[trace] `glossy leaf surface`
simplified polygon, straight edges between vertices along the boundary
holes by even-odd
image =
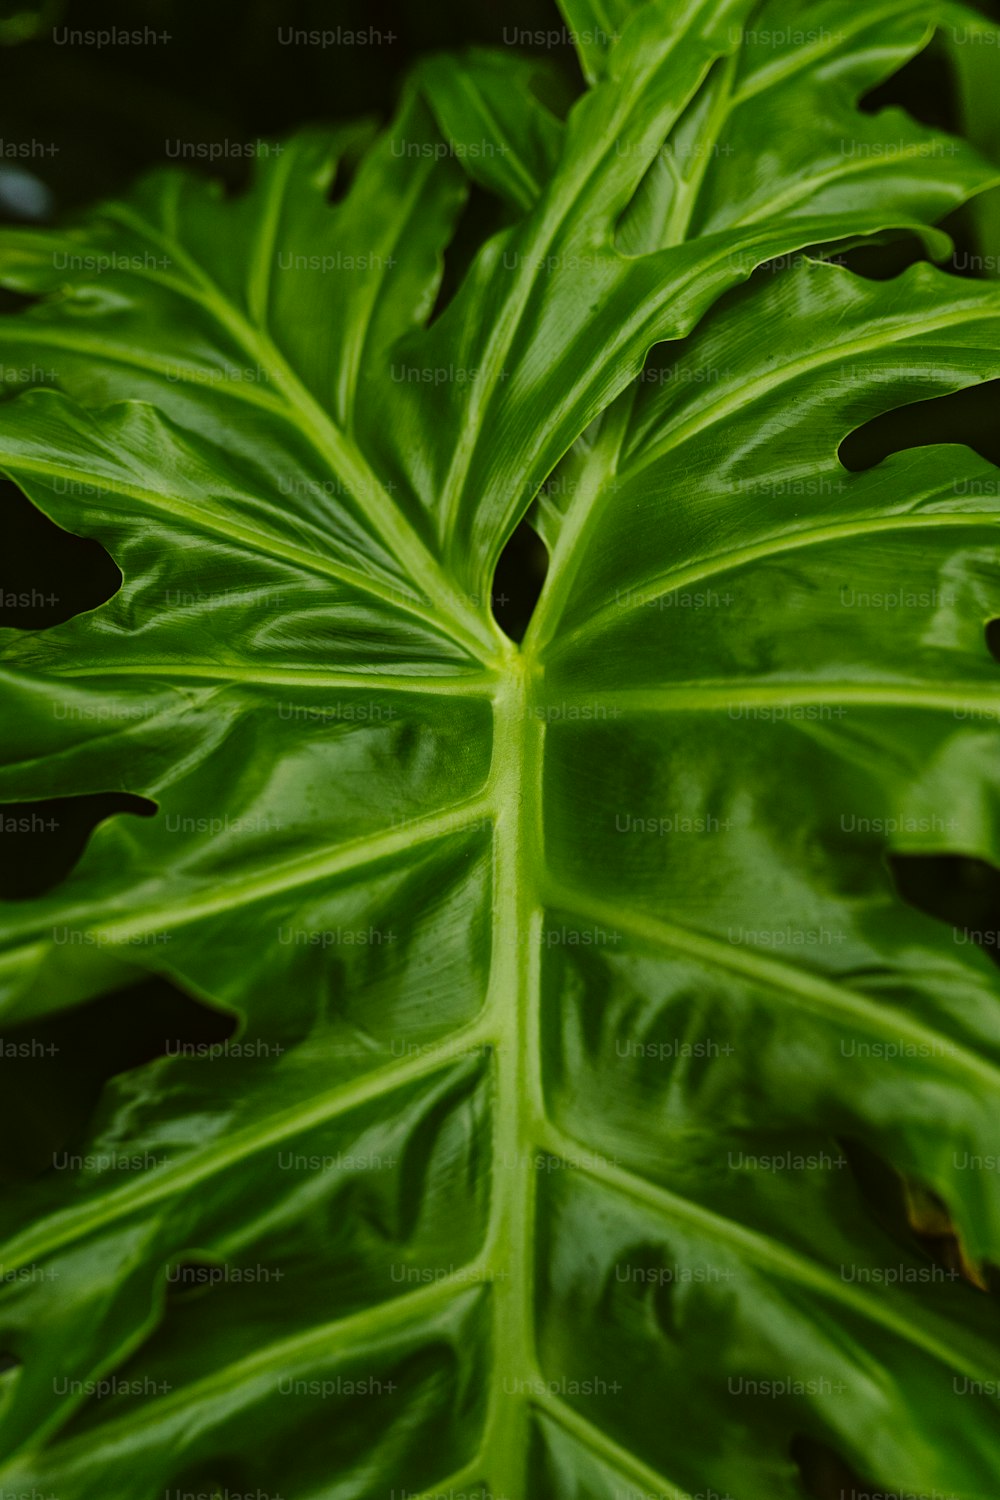
[[[973,1265],[1000,1258],[995,1142],[1000,1083],[1000,989],[987,956],[899,898],[888,853],[961,853],[998,863],[997,670],[984,629],[999,612],[997,470],[959,446],[918,447],[853,473],[837,457],[844,438],[883,411],[1000,377],[1000,290],[920,265],[892,281],[871,282],[823,257],[864,237],[911,230],[941,250],[936,221],[996,175],[970,148],[857,101],[927,41],[932,5],[674,0],[615,6],[616,38],[595,39],[595,7],[567,4],[591,86],[562,123],[531,89],[531,66],[487,53],[423,64],[388,131],[312,130],[273,150],[242,198],[170,171],[66,230],[4,233],[0,278],[35,301],[0,324],[4,369],[54,368],[50,389],[10,389],[0,409],[0,466],[55,523],[104,543],[125,579],[109,603],[51,630],[5,634],[3,801],[122,790],[154,800],[156,816],[103,822],[74,871],[46,895],[2,907],[2,1016],[24,1031],[148,970],[239,1019],[239,1034],[214,1057],[169,1055],[111,1080],[85,1139],[2,1210],[3,1488],[84,1500],[221,1490],[336,1498],[471,1492],[552,1500],[729,1493],[740,1500],[803,1500],[800,1440],[821,1444],[878,1487],[982,1498],[996,1481],[1000,1321],[991,1297],[933,1264],[908,1229],[872,1209],[856,1166],[862,1152],[942,1198]],[[552,553],[547,583],[522,646],[505,639],[488,608],[495,560],[528,508]],[[508,227],[482,245],[449,305],[434,309],[469,178],[504,200]],[[328,202],[338,163],[364,148],[347,192]]]

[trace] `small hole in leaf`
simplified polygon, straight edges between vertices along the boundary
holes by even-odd
[[[0,586],[0,625],[23,629],[44,629],[103,604],[119,590],[123,575],[102,545],[96,540],[77,536],[51,521],[14,484],[0,480],[0,545],[4,558],[3,580]]]
[[[204,138],[204,145],[208,156],[201,158],[183,160],[183,168],[205,178],[211,185],[211,191],[218,194],[227,201],[237,200],[250,188],[254,175],[254,160],[246,156],[235,157],[226,150],[226,142],[213,131],[207,131]]]
[[[0,1179],[27,1181],[54,1167],[59,1153],[77,1151],[86,1137],[88,1123],[106,1084],[112,1077],[160,1057],[182,1055],[201,1045],[221,1044],[235,1033],[239,1021],[231,1014],[216,1010],[178,989],[165,978],[155,976],[54,1015],[0,1029],[0,1059],[3,1063],[4,1087],[0,1092]]]
[[[154,816],[158,806],[149,799],[129,793],[103,792],[20,803],[0,803],[0,836],[5,858],[0,864],[0,900],[30,899],[51,889],[67,876],[78,862],[94,829],[107,818],[121,814],[144,817]]]
[[[527,521],[523,520],[515,530],[500,556],[494,574],[491,602],[494,619],[511,640],[518,642],[522,640],[540,595],[548,569],[548,552],[539,535]]]
[[[978,944],[995,960],[999,957],[1000,931],[1000,872],[987,862],[970,856],[937,854],[932,855],[890,854],[889,864],[897,889],[904,900],[925,914],[955,927],[957,940]]]
[[[911,403],[883,413],[860,426],[843,441],[839,451],[841,460],[850,471],[857,472],[872,468],[891,454],[925,446],[944,444],[961,444],[972,449],[989,462],[1000,465],[1000,425],[996,420],[997,403],[1000,398],[1000,381],[992,380],[970,388],[916,403]]]

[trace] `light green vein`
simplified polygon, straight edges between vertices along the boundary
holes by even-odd
[[[658,575],[642,588],[628,590],[627,602],[605,605],[590,615],[586,621],[561,635],[552,656],[562,654],[568,647],[603,631],[609,622],[621,620],[673,592],[722,573],[736,570],[746,564],[769,559],[780,554],[857,537],[910,529],[943,529],[1000,524],[999,508],[990,511],[918,513],[910,511],[891,516],[835,523],[813,529],[772,536],[763,541],[709,557],[697,563]]]
[[[200,1405],[209,1407],[215,1397],[231,1397],[236,1389],[249,1387],[299,1368],[338,1368],[372,1348],[384,1355],[386,1338],[411,1333],[444,1314],[453,1322],[458,1308],[454,1287],[466,1285],[471,1274],[481,1269],[476,1261],[427,1286],[403,1293],[387,1302],[327,1321],[309,1331],[278,1340],[191,1383],[145,1401],[139,1418],[131,1411],[102,1424],[96,1435],[87,1431],[58,1445],[61,1458],[83,1453],[95,1458],[141,1428],[149,1435],[179,1413],[185,1415]],[[24,1456],[25,1448],[9,1457],[0,1472],[10,1471],[12,1458]]]
[[[751,1261],[851,1311],[870,1323],[877,1324],[910,1346],[920,1348],[945,1367],[978,1381],[997,1380],[998,1370],[966,1357],[920,1324],[898,1313],[887,1301],[834,1276],[829,1270],[766,1236],[742,1226],[603,1158],[553,1126],[545,1143],[554,1156],[568,1158],[581,1174],[648,1208],[666,1222],[686,1221],[708,1236],[732,1244]]]
[[[492,814],[492,805],[487,798],[479,797],[456,805],[451,812],[434,814],[375,837],[364,837],[344,843],[333,852],[323,852],[278,864],[270,863],[266,874],[216,884],[212,896],[193,896],[189,901],[157,906],[154,912],[118,922],[87,926],[107,945],[125,944],[144,934],[175,927],[304,885],[346,875],[407,853],[424,844],[464,832]]]
[[[745,102],[762,91],[768,90],[811,67],[817,61],[842,47],[846,43],[883,22],[898,16],[913,17],[913,0],[902,0],[902,3],[876,10],[863,10],[861,25],[846,28],[841,25],[836,32],[820,36],[817,42],[800,45],[784,60],[778,59],[769,66],[757,70],[737,92],[733,101],[734,107]],[[925,27],[923,38],[917,41],[913,50],[918,51],[922,42],[929,34],[929,29]]]
[[[262,331],[267,329],[269,318],[272,269],[276,240],[292,165],[298,148],[288,144],[282,150],[276,165],[269,163],[268,191],[266,197],[264,211],[260,216],[250,259],[248,289],[248,304],[252,318]]]
[[[555,883],[547,887],[550,904],[614,930],[625,932],[650,945],[682,954],[712,968],[726,970],[757,986],[784,994],[814,1013],[841,1024],[852,1023],[864,1031],[929,1050],[942,1067],[974,1080],[981,1087],[1000,1097],[1000,1069],[957,1042],[911,1018],[901,1010],[878,1004],[844,983],[813,972],[798,969],[778,959],[736,947],[708,933],[658,919]]]
[[[475,830],[493,815],[493,804],[485,797],[476,797],[376,836],[365,836],[343,843],[335,849],[282,862],[268,861],[265,872],[213,884],[211,896],[195,893],[187,901],[165,899],[158,891],[155,907],[130,918],[116,921],[94,922],[91,905],[82,903],[66,909],[48,907],[29,930],[25,924],[17,930],[21,939],[0,956],[0,969],[16,969],[21,957],[52,929],[53,923],[87,932],[95,946],[127,949],[137,941],[246,904],[321,881],[347,876],[454,834]]]
[[[431,696],[467,697],[473,700],[496,692],[497,676],[487,672],[443,675],[435,678],[416,674],[409,676],[403,673],[332,673],[310,668],[273,669],[262,665],[239,665],[227,662],[164,662],[149,661],[132,664],[119,662],[67,668],[56,665],[46,668],[47,676],[71,678],[139,677],[162,678],[191,678],[265,685],[269,684],[419,694]]]
[[[478,364],[484,375],[469,388],[468,408],[442,489],[440,508],[442,537],[456,532],[455,522],[488,412],[503,386],[500,377],[535,294],[540,278],[538,267],[543,266],[555,238],[585,202],[613,144],[621,138],[650,72],[664,70],[688,35],[687,28],[706,7],[697,3],[677,24],[664,55],[651,61],[645,73],[636,77],[631,91],[620,90],[616,100],[610,82],[601,86],[609,91],[611,108],[599,137],[579,160],[563,161],[540,204],[534,221],[525,221],[530,227],[509,292],[497,313]],[[700,73],[670,109],[664,132],[674,123],[701,86],[713,60],[706,60]],[[564,410],[578,400],[578,387],[592,384],[593,372],[582,373],[560,411],[549,416],[549,427],[556,426]],[[632,318],[613,349],[602,355],[602,363],[610,365],[619,348],[627,342],[640,318]],[[616,257],[609,244],[604,247],[610,265],[618,261],[624,270],[628,264],[624,257]],[[661,285],[657,298],[661,302],[668,294]],[[578,244],[578,238],[569,235],[566,246]]]
[[[533,1403],[543,1416],[552,1421],[595,1457],[635,1485],[634,1500],[655,1496],[659,1500],[690,1500],[689,1494],[644,1463],[610,1437],[556,1393],[547,1391],[532,1398]]]
[[[390,605],[399,612],[420,618],[438,634],[456,644],[448,621],[431,610],[422,608],[409,592],[378,580],[368,573],[329,559],[240,522],[230,516],[216,516],[176,498],[102,475],[94,481],[108,492],[138,501],[154,510],[226,540],[240,542],[265,556],[276,557],[293,563],[314,575],[334,578]],[[13,475],[21,473],[78,482],[81,471],[42,460],[5,455],[0,450],[0,465]]]
[[[225,379],[225,372],[212,366],[201,367],[169,362],[147,351],[138,356],[122,346],[72,330],[64,335],[54,329],[32,324],[26,319],[5,318],[0,324],[0,344],[16,343],[66,350],[158,375],[180,386],[193,386],[202,391],[232,399],[269,411],[282,418],[287,416],[287,405],[253,382]]]
[[[836,168],[795,183],[780,194],[776,194],[751,212],[733,221],[731,227],[738,228],[772,218],[777,214],[794,208],[831,184],[835,184],[880,170],[886,175],[899,172],[898,163],[906,160],[923,159],[926,155],[926,143],[921,141],[907,146],[888,158],[884,154],[865,157],[847,164],[841,161]],[[956,182],[954,190],[955,201],[961,201],[962,195],[961,183]]]
[[[504,142],[499,151],[505,159],[505,165],[513,170],[520,189],[519,200],[520,207],[526,211],[531,209],[542,191],[542,186],[525,164],[495,113],[489,106],[481,90],[474,88],[467,74],[459,68],[452,72],[450,80],[463,94],[471,109],[486,125],[485,139]]]
[[[843,343],[826,343],[818,350],[757,377],[742,382],[728,394],[710,403],[687,421],[667,431],[661,439],[644,447],[637,458],[621,469],[622,482],[633,479],[689,440],[759,400],[830,364],[863,354],[883,351],[888,346],[907,342],[919,349],[921,337],[1000,317],[1000,298],[994,293],[983,297],[982,304],[970,310],[949,309],[944,315],[918,320],[900,318],[892,329],[882,319],[875,331]],[[809,243],[816,243],[818,228]],[[831,269],[831,274],[851,274]]]
[[[864,682],[846,683],[819,678],[811,682],[776,680],[764,682],[750,677],[744,681],[679,682],[646,688],[613,690],[600,693],[600,704],[626,712],[653,714],[728,711],[731,718],[753,717],[753,710],[813,705],[849,705],[951,712],[958,717],[977,707],[991,714],[1000,712],[1000,684],[954,684],[948,687],[926,687],[920,684]],[[575,692],[559,696],[559,706],[577,703],[593,707],[597,694]]]
[[[540,1065],[540,943],[542,912],[533,877],[541,862],[540,770],[542,725],[529,713],[530,668],[523,656],[512,649],[509,654],[511,680],[506,695],[497,699],[490,797],[495,806],[493,952],[486,1020],[498,1038],[494,1053],[494,1179],[488,1249],[492,1263],[504,1265],[505,1277],[493,1287],[494,1368],[482,1450],[494,1493],[515,1498],[527,1493],[529,1439],[527,1403],[515,1392],[504,1391],[505,1378],[523,1382],[536,1367],[534,1318],[536,1174],[523,1168],[524,1157],[530,1154],[544,1110]]]
[[[417,173],[412,173],[405,197],[397,205],[397,216],[389,232],[384,235],[378,245],[369,247],[370,265],[379,264],[378,277],[370,275],[356,296],[354,315],[348,325],[339,353],[337,375],[337,402],[347,431],[352,431],[359,373],[363,366],[365,351],[380,292],[385,278],[385,269],[399,243],[414,206],[419,210],[425,184],[424,179]]]
[[[266,1149],[358,1109],[368,1103],[456,1066],[456,1054],[483,1052],[492,1039],[480,1020],[449,1035],[447,1047],[372,1071],[348,1084],[341,1084],[305,1105],[301,1103],[228,1135],[206,1149],[113,1190],[97,1204],[84,1204],[60,1211],[8,1242],[3,1251],[3,1274],[12,1273],[131,1215],[182,1194]]]

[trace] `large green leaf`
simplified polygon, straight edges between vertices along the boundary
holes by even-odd
[[[853,474],[836,457],[846,435],[879,412],[999,376],[1000,290],[922,266],[882,283],[799,252],[908,229],[941,246],[929,224],[994,178],[974,153],[895,114],[861,114],[857,99],[927,40],[933,5],[652,0],[615,6],[604,42],[580,42],[591,86],[563,124],[547,111],[526,64],[488,54],[424,65],[389,131],[310,131],[261,161],[253,190],[234,200],[183,174],[161,173],[67,231],[4,234],[0,276],[34,304],[0,322],[4,370],[56,368],[55,389],[16,390],[0,409],[0,467],[60,526],[102,540],[124,573],[115,598],[53,630],[6,634],[4,801],[123,789],[155,800],[156,816],[105,821],[66,881],[2,911],[3,1019],[30,1028],[142,972],[156,972],[240,1020],[238,1039],[213,1057],[168,1056],[112,1080],[79,1154],[9,1197],[2,1214],[3,1489],[83,1500],[222,1490],[341,1500],[411,1493],[602,1500],[635,1493],[802,1500],[797,1439],[813,1439],[876,1485],[973,1499],[994,1493],[1000,1322],[992,1299],[931,1263],[904,1227],[873,1211],[850,1164],[860,1151],[943,1198],[972,1263],[1000,1257],[995,1118],[1000,1096],[1000,996],[991,963],[896,894],[888,852],[963,853],[1000,863],[996,739],[1000,694],[983,627],[999,611],[997,470],[963,447],[918,448]],[[487,604],[496,558],[551,475],[534,515],[553,553],[549,577],[522,647],[503,637]],[[481,246],[452,303],[432,317],[468,174],[507,203],[508,227]],[[182,1265],[217,1267],[203,1297],[173,1296]],[[328,202],[335,167],[369,142],[347,192]],[[566,22],[582,34],[599,9],[573,1]]]

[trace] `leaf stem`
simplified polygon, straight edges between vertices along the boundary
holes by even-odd
[[[544,1114],[540,1068],[540,966],[542,909],[532,879],[541,858],[540,786],[542,721],[532,715],[530,666],[524,657],[512,647],[508,679],[496,696],[492,798],[497,809],[495,834],[493,968],[486,1024],[498,1038],[494,1064],[494,1134],[492,1224],[487,1262],[503,1269],[494,1286],[494,1374],[484,1436],[484,1458],[494,1494],[516,1500],[527,1493],[531,1414],[530,1395],[538,1378],[535,1345],[535,1156]]]

